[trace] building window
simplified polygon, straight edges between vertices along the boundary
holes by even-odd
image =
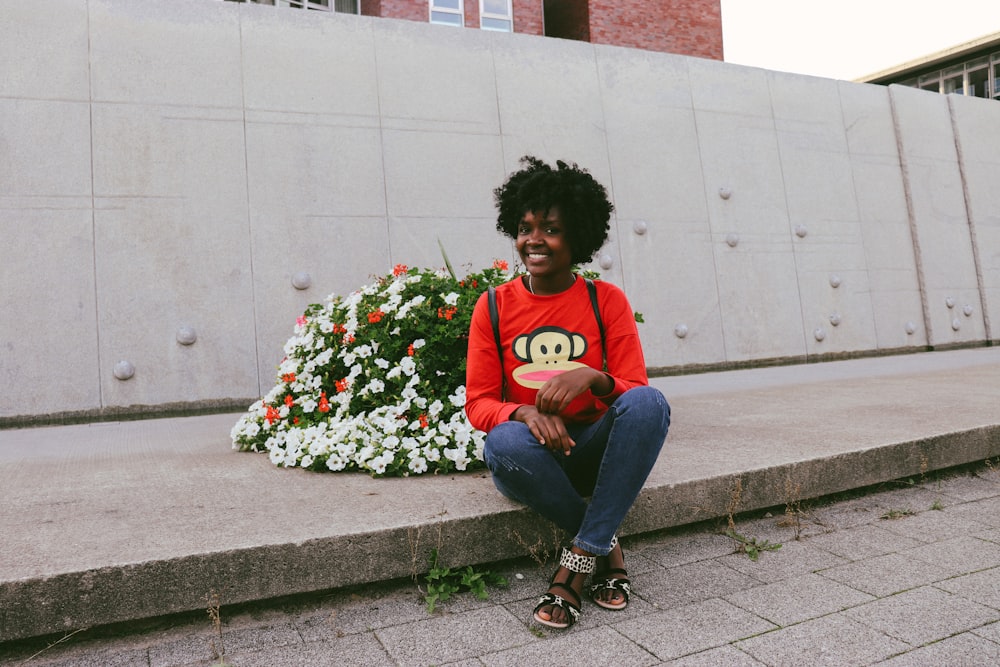
[[[512,32],[512,13],[511,0],[480,0],[480,21],[482,29],[510,32]]]
[[[464,25],[464,15],[463,0],[430,0],[430,22],[432,23],[456,26],[460,27]]]
[[[226,1],[241,2],[247,1],[252,3],[271,6],[324,11],[329,12],[334,11],[339,13],[360,14],[360,0],[228,0]]]
[[[995,53],[990,56],[984,56],[941,70],[926,73],[915,79],[900,81],[899,84],[945,94],[959,94],[989,99],[1000,99],[1000,53]]]

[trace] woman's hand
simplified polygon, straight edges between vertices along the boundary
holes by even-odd
[[[565,410],[576,397],[588,390],[592,391],[596,395],[604,395],[610,392],[614,387],[613,381],[605,373],[589,367],[581,367],[557,375],[548,380],[538,391],[535,406],[540,413],[556,415]]]
[[[548,414],[539,412],[535,406],[523,405],[512,414],[512,418],[526,424],[534,437],[544,446],[551,451],[564,453],[569,456],[571,448],[576,445],[566,430],[564,420],[557,414]]]

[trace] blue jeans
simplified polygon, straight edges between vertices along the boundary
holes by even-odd
[[[606,555],[610,552],[612,538],[637,497],[657,458],[666,437],[670,421],[670,407],[661,393],[655,388],[640,385],[621,395],[601,419],[593,424],[567,425],[567,430],[576,443],[568,456],[561,452],[553,453],[538,442],[525,424],[515,421],[502,422],[489,432],[485,442],[484,457],[496,487],[503,495],[526,505],[574,536],[572,544],[592,554]]]

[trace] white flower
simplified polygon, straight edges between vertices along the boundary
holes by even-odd
[[[417,456],[411,460],[408,467],[413,472],[417,474],[421,474],[427,471],[427,461],[422,457]]]
[[[389,368],[390,362],[382,358],[378,358],[374,360],[376,366],[383,370]]]
[[[452,306],[456,305],[460,294],[454,293],[456,292],[451,292],[443,297],[444,302],[448,305]]]
[[[454,394],[450,395],[449,399],[453,406],[461,408],[465,406],[466,402],[466,390],[464,385],[460,385],[456,390]]]

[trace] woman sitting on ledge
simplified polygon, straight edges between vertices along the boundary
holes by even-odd
[[[483,454],[499,492],[528,506],[573,536],[571,548],[563,548],[558,568],[534,612],[535,621],[554,628],[569,628],[579,616],[586,574],[594,573],[589,595],[598,606],[614,610],[624,609],[632,595],[622,550],[615,533],[637,497],[664,443],[670,420],[670,408],[661,393],[649,385],[632,308],[622,290],[606,282],[586,280],[574,273],[574,266],[588,262],[607,239],[612,205],[603,186],[582,168],[558,161],[555,169],[531,156],[521,159],[522,167],[493,192],[499,212],[497,229],[512,239],[527,273],[481,297],[472,316],[468,349],[466,411],[473,426],[488,433]]]

